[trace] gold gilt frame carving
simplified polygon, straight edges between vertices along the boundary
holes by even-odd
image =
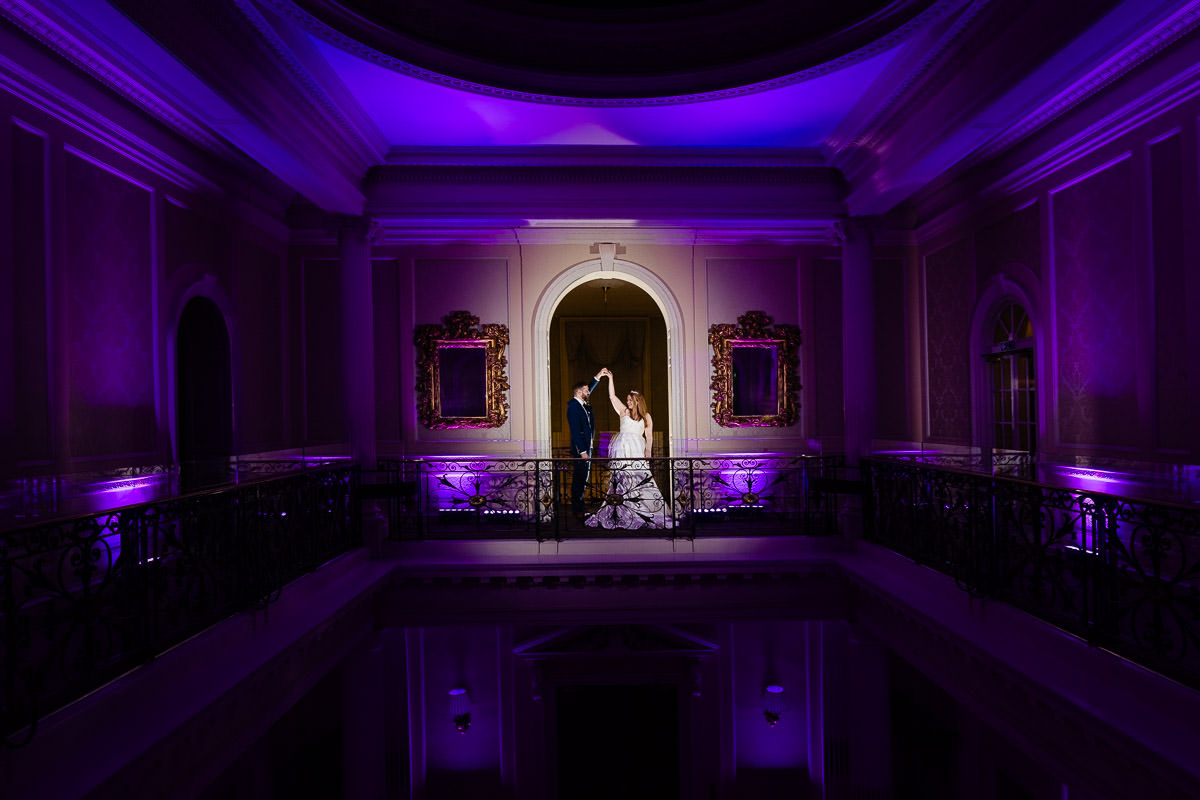
[[[493,428],[502,426],[507,419],[510,406],[507,400],[508,383],[506,373],[507,360],[503,352],[510,341],[508,327],[498,323],[479,326],[479,318],[466,311],[455,311],[443,318],[445,325],[429,324],[416,326],[414,340],[417,350],[417,370],[418,418],[429,429],[474,428]],[[477,406],[479,415],[461,413],[463,402],[442,396],[446,388],[443,380],[442,353],[452,351],[459,356],[464,349],[481,351],[483,397],[464,401],[466,406]]]
[[[749,311],[738,318],[737,325],[719,323],[711,325],[709,331],[709,342],[713,349],[712,410],[714,421],[724,427],[785,427],[794,424],[799,418],[799,405],[796,397],[800,386],[796,375],[801,334],[797,326],[781,324],[772,326],[770,317],[761,311]],[[734,349],[739,347],[773,349],[776,363],[775,378],[775,413],[735,414],[734,383]]]

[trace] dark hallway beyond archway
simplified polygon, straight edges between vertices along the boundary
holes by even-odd
[[[216,305],[206,298],[195,298],[188,303],[181,316],[176,341],[176,383],[177,439],[182,488],[187,490],[225,481],[229,476],[229,464],[233,448],[232,390],[230,344],[224,320]]]
[[[644,394],[654,421],[654,457],[668,456],[672,420],[669,416],[666,323],[659,308],[649,294],[633,283],[615,278],[591,280],[570,291],[555,309],[550,328],[550,380],[552,411],[552,445],[556,455],[566,455],[568,440],[565,424],[565,404],[571,398],[570,388],[576,381],[590,378],[601,366],[613,369],[618,396],[623,400],[630,389],[635,389]],[[605,455],[607,438],[617,429],[620,420],[607,399],[607,382],[602,382],[593,398],[599,455]]]

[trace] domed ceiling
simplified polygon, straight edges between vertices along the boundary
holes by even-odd
[[[426,71],[421,77],[471,88],[553,102],[555,98],[616,102],[673,98],[702,99],[707,95],[777,87],[832,71],[892,47],[921,23],[921,16],[939,4],[934,0],[742,0],[581,0],[339,0],[297,0],[296,4],[321,25],[323,38],[355,43],[357,49],[368,48],[387,59]]]

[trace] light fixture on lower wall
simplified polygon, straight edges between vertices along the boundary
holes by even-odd
[[[768,725],[773,727],[777,725],[783,712],[787,711],[789,707],[782,685],[777,684],[768,684],[764,687],[763,696],[764,717]]]
[[[471,725],[471,702],[467,689],[459,686],[449,690],[449,694],[454,725],[457,732],[465,734]]]

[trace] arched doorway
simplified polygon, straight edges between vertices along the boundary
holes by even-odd
[[[1007,299],[996,310],[991,327],[990,345],[982,355],[987,365],[990,417],[988,432],[993,456],[1020,455],[1032,456],[1036,452],[1037,422],[1036,385],[1033,325],[1027,310],[1017,302]]]
[[[551,401],[550,342],[550,325],[559,304],[575,287],[598,279],[615,279],[633,284],[647,295],[659,310],[665,323],[666,362],[663,368],[667,384],[667,398],[656,398],[652,410],[657,423],[658,414],[665,412],[669,428],[665,432],[662,456],[678,455],[686,447],[688,422],[684,415],[685,371],[673,367],[688,363],[684,345],[683,315],[678,302],[664,281],[654,273],[635,263],[617,259],[610,265],[604,265],[599,258],[569,267],[551,281],[539,298],[534,310],[532,334],[533,394],[533,439],[527,442],[527,451],[546,457],[551,456],[554,422],[559,416],[566,417],[563,408],[554,406]]]
[[[622,400],[631,389],[644,394],[654,420],[654,455],[667,456],[671,425],[669,402],[667,339],[666,324],[661,311],[647,292],[629,281],[606,277],[591,280],[575,287],[562,298],[551,319],[549,335],[551,408],[564,409],[574,383],[591,377],[601,367],[607,366],[614,374],[614,386]],[[619,418],[606,396],[608,381],[602,381],[592,400],[601,453],[605,453],[607,437],[618,428]],[[552,453],[557,456],[567,456],[569,448],[569,434],[565,425],[565,414],[555,414],[551,421]]]
[[[224,319],[216,304],[204,297],[195,297],[187,303],[180,317],[176,340],[176,415],[177,449],[182,485],[185,490],[226,481],[229,476],[229,464],[233,449],[233,424],[230,343]]]

